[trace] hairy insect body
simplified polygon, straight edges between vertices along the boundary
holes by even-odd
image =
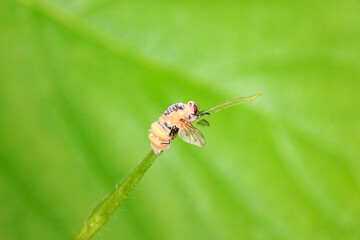
[[[149,138],[151,142],[151,146],[155,153],[155,154],[159,154],[160,152],[169,148],[173,140],[177,134],[185,141],[199,146],[205,146],[205,141],[203,136],[196,128],[191,125],[191,122],[195,120],[201,115],[198,114],[198,108],[195,102],[191,101],[187,104],[179,103],[170,105],[164,113],[160,117],[156,122],[152,123],[151,128],[149,131]],[[198,138],[201,138],[201,141],[198,141]]]

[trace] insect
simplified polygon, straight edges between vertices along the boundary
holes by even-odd
[[[191,124],[194,121],[203,115],[208,113],[204,113],[198,114],[198,106],[194,101],[190,101],[186,104],[182,103],[178,103],[170,105],[164,113],[159,117],[158,121],[152,123],[151,128],[149,131],[149,138],[151,142],[151,146],[155,154],[159,154],[160,152],[169,148],[174,138],[178,136],[184,141],[188,143],[196,145],[202,147],[206,145],[205,139],[202,133]],[[200,120],[199,124],[202,125],[207,126],[210,124],[205,120]]]

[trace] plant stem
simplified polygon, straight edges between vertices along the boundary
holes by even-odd
[[[87,240],[92,238],[107,222],[123,201],[129,195],[136,185],[142,178],[146,172],[151,166],[156,159],[161,154],[156,154],[151,150],[147,155],[129,175],[118,185],[115,190],[111,193],[93,210],[91,214],[78,233],[75,237],[75,240]],[[216,105],[207,109],[201,112],[206,112],[211,115],[222,110],[239,104],[248,102],[252,101],[262,94],[257,94],[248,97],[244,97],[232,99]],[[209,115],[202,115],[202,117],[198,118],[194,123],[208,116]]]
[[[108,195],[92,212],[90,216],[74,239],[76,240],[84,240],[91,239],[107,222],[120,205],[133,189],[153,163],[160,154],[157,155],[151,150],[147,155],[130,174],[130,175],[123,180],[116,188],[113,192]]]

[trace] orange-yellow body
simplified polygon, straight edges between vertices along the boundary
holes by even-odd
[[[159,154],[160,152],[169,148],[179,129],[184,128],[184,125],[189,124],[200,116],[196,114],[198,113],[198,108],[195,102],[191,101],[187,104],[179,103],[171,105],[160,117],[156,122],[152,123],[151,128],[149,131],[149,138],[151,142],[151,146],[155,153],[155,154]]]

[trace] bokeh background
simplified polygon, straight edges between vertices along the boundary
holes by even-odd
[[[333,1],[318,0],[290,1],[275,0],[239,1],[189,1],[37,0],[0,0],[0,239],[72,239],[94,206],[124,178],[150,150],[147,132],[150,126],[171,103],[193,100],[203,109],[224,100],[259,93],[264,95],[253,102],[229,109],[209,118],[211,126],[207,128],[199,127],[206,137],[208,146],[200,148],[176,140],[170,149],[161,155],[142,181],[95,239],[175,239],[307,239],[360,239],[360,24],[360,2],[355,0]]]

